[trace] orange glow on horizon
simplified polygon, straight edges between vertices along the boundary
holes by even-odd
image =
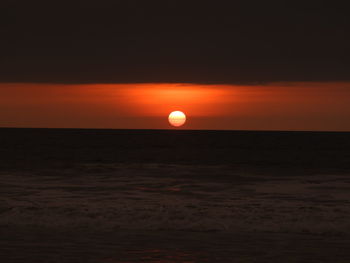
[[[139,84],[133,85],[129,84],[118,92],[122,92],[127,103],[137,105],[137,107],[132,109],[133,112],[138,115],[159,117],[167,115],[172,109],[181,108],[183,111],[191,113],[191,116],[212,116],[224,114],[221,105],[227,100],[228,96],[232,96],[233,91],[226,89],[222,86],[211,86],[187,84]]]
[[[0,84],[0,127],[30,127],[95,128],[169,128],[166,118],[170,112],[176,109],[180,109],[191,116],[191,122],[185,125],[185,129],[226,129],[271,130],[345,130],[350,131],[350,82],[321,83],[313,82],[290,82],[288,83],[274,83],[263,85],[214,85],[153,83],[139,84],[40,84],[28,83]]]

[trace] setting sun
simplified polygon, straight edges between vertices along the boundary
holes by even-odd
[[[186,121],[186,116],[183,112],[179,111],[174,111],[170,113],[168,119],[169,123],[173,126],[178,127],[183,126]]]

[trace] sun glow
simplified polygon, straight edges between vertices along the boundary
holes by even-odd
[[[0,126],[11,127],[94,128],[165,129],[169,127],[164,117],[176,109],[190,114],[190,122],[186,122],[184,129],[215,129],[276,130],[327,130],[350,131],[350,107],[350,82],[332,82],[328,83],[308,82],[287,82],[258,85],[214,85],[167,83],[100,84],[55,84],[21,83],[0,83]]]
[[[133,104],[138,105],[138,107],[133,109],[137,115],[143,115],[155,117],[161,117],[176,109],[180,109],[184,112],[191,112],[191,116],[197,117],[208,116],[220,116],[223,112],[222,105],[229,99],[231,104],[232,91],[228,88],[220,86],[201,85],[191,84],[134,84],[128,86],[124,85],[125,89],[119,89],[119,92],[123,94],[125,100],[123,101]]]
[[[168,120],[171,125],[175,127],[179,127],[185,124],[186,120],[186,116],[183,112],[179,111],[174,111],[169,114]]]

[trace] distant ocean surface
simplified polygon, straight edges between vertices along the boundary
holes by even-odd
[[[301,132],[249,131],[198,131],[176,130],[112,130],[66,129],[9,129],[2,128],[0,132],[0,155],[2,168],[18,167],[31,169],[36,166],[42,167],[49,165],[74,165],[82,163],[155,163],[200,165],[205,164],[215,165],[222,164],[233,166],[267,168],[286,167],[306,169],[350,169],[350,133],[344,132]]]
[[[326,132],[280,132],[224,131],[146,130],[15,129],[0,129],[0,257],[7,262],[350,262],[350,254],[347,248],[350,244],[350,133]]]

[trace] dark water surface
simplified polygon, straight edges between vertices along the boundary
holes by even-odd
[[[97,130],[33,129],[0,129],[0,262],[107,262],[328,262],[350,262],[350,133],[288,132],[203,131]]]
[[[132,231],[110,233],[79,233],[78,231],[66,233],[39,230],[27,232],[23,230],[14,236],[12,231],[7,234],[2,233],[1,246],[2,262],[99,262],[103,263],[128,262],[176,263],[181,262],[293,262],[348,262],[349,257],[348,246],[349,239],[316,235],[298,234],[254,233],[238,233],[234,234],[220,233],[193,233],[161,231],[156,233],[140,231],[136,233]]]
[[[342,132],[277,132],[237,131],[197,131],[175,130],[96,130],[62,129],[0,129],[0,156],[2,160],[1,166],[7,168],[19,165],[30,168],[37,166],[41,167],[49,164],[62,163],[69,165],[85,162],[120,163],[160,163],[183,164],[222,164],[246,167],[253,169],[286,167],[294,169],[350,169],[350,133]]]

